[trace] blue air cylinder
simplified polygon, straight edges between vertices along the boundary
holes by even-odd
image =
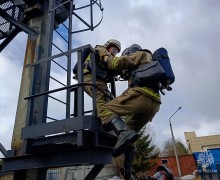
[[[167,50],[164,48],[160,48],[156,50],[153,55],[153,59],[154,61],[158,61],[164,70],[166,75],[166,79],[165,77],[164,82],[163,81],[160,83],[164,84],[163,83],[167,84],[168,83],[169,85],[173,83],[175,80],[175,75],[174,75],[170,61]]]

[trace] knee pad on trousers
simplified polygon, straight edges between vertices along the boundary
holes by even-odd
[[[104,122],[103,126],[103,130],[107,131],[111,131],[112,129],[118,136],[120,133],[120,132],[127,129],[127,127],[125,123],[120,117],[116,116],[110,119],[105,122]]]

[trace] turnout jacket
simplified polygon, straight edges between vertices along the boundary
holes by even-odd
[[[100,45],[96,45],[95,50],[95,55],[96,73],[96,77],[100,80],[107,82],[105,83],[110,82],[113,77],[120,74],[120,72],[119,71],[111,70],[108,67],[105,61],[104,60],[104,56],[113,57],[108,51],[106,48],[106,47]],[[84,63],[84,67],[83,72],[85,74],[91,74],[91,59],[89,54]]]
[[[109,56],[107,60],[107,63],[108,69],[112,70],[121,71],[126,70],[128,71],[129,81],[130,83],[130,79],[131,71],[138,68],[140,65],[152,62],[152,55],[150,52],[144,51],[136,51],[136,52],[129,55],[122,56],[118,57]],[[139,91],[145,95],[155,100],[160,103],[161,103],[161,100],[159,92],[154,90],[146,85],[147,86],[142,86],[132,87]]]
[[[97,57],[96,55],[96,59],[98,59],[99,63],[103,68],[103,69],[107,68],[104,66],[105,63],[103,59],[103,57],[107,55],[107,56],[111,56],[111,54],[107,51],[106,47],[100,45],[96,45],[94,49],[95,49],[95,50],[98,54],[99,56]],[[84,67],[90,60],[91,62],[90,54],[86,59],[84,63]],[[91,72],[86,68],[84,68],[83,72],[86,73]]]

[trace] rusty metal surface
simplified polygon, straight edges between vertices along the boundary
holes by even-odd
[[[20,90],[17,108],[16,117],[15,121],[13,134],[12,141],[12,149],[16,149],[18,155],[21,155],[21,149],[23,142],[23,140],[21,140],[21,128],[25,127],[26,121],[26,117],[27,111],[28,101],[24,100],[25,97],[30,94],[30,90],[29,92],[31,80],[32,68],[23,68]],[[33,63],[34,61],[35,54],[36,40],[34,41],[30,39],[28,39],[26,50],[26,52],[24,62],[24,67],[26,64]]]
[[[51,45],[52,47],[51,39],[54,25],[52,20],[47,19],[54,19],[48,12],[48,6],[46,5],[44,10],[44,14],[34,18],[30,19],[30,28],[32,28],[39,33],[39,37],[35,38],[29,34],[27,43],[22,76],[19,96],[16,115],[12,140],[11,148],[16,151],[16,155],[22,155],[26,150],[26,146],[25,142],[21,138],[21,129],[26,126],[34,124],[42,123],[46,115],[43,111],[47,105],[47,100],[45,97],[37,99],[32,106],[30,105],[28,109],[28,104],[33,102],[28,100],[24,100],[24,98],[32,94],[38,93],[43,91],[47,91],[49,85],[48,78],[49,80],[50,63],[44,63],[44,64],[29,68],[25,68],[25,65],[30,64],[37,61],[42,58],[47,57],[51,55]]]

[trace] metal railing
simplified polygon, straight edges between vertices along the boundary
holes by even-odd
[[[89,30],[93,31],[101,22],[103,18],[103,8],[100,0],[89,0],[88,4],[80,7],[76,7],[72,0],[56,0],[55,5],[49,12],[55,11],[55,17],[56,23],[54,27],[55,29],[59,27],[60,23],[64,27],[68,29],[70,35],[72,34]],[[2,0],[0,3],[0,40],[3,40],[0,45],[0,52],[10,43],[19,32],[23,31],[27,33],[31,33],[32,35],[37,36],[38,34],[34,30],[30,29],[28,25],[29,19],[34,18],[31,16],[36,16],[36,12],[29,12],[30,9],[37,9],[34,7],[32,7],[34,3],[38,4],[38,13],[40,13],[42,4],[40,6],[38,1],[25,1],[24,0],[25,4],[20,3],[16,4],[11,0]],[[98,7],[102,13],[100,20],[97,24],[94,25],[93,18],[93,6],[95,5]],[[72,16],[76,17],[80,22],[84,24],[87,28],[77,29],[73,31],[72,26]],[[90,8],[90,22],[85,21],[83,17],[79,17],[81,16],[77,13],[82,9]],[[66,26],[65,23],[67,20],[70,22],[71,28]]]

